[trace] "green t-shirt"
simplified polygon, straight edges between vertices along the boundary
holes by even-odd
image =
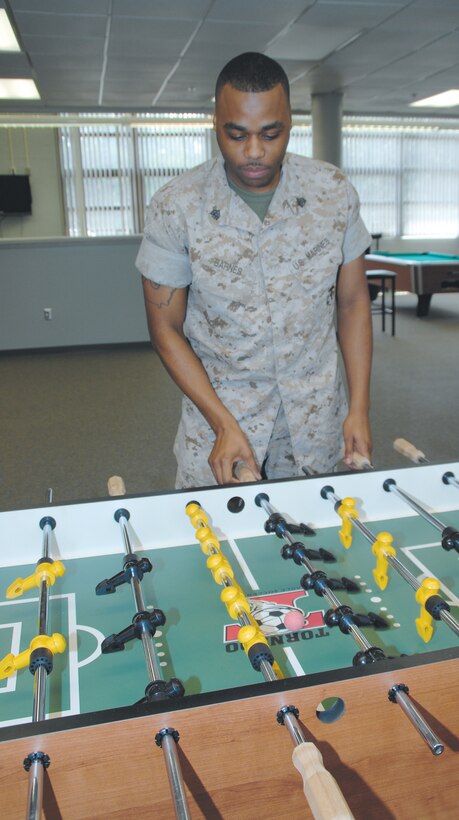
[[[262,222],[263,222],[275,191],[275,188],[267,192],[254,192],[243,189],[236,185],[227,174],[227,179],[229,187],[238,194],[249,207],[253,210],[260,220]]]

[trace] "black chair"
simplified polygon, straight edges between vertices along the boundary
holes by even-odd
[[[372,238],[375,242],[375,250],[378,251],[379,251],[379,241],[382,237],[382,233],[372,233],[371,236]],[[366,251],[369,252],[370,252],[370,250]]]
[[[386,315],[391,315],[392,319],[392,336],[395,336],[395,316],[396,312],[395,299],[395,293],[396,273],[386,270],[368,270],[366,273],[372,306],[372,313],[381,314],[382,318],[382,331],[385,332],[385,321]],[[386,292],[389,288],[389,284],[391,292],[391,303],[389,307],[386,303]],[[381,304],[374,304],[379,294],[381,292]]]

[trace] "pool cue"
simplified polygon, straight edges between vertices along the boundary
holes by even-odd
[[[392,492],[404,501],[422,517],[435,528],[440,531],[442,537],[441,546],[447,551],[454,549],[459,553],[459,532],[450,526],[446,526],[435,516],[430,513],[421,505],[408,493],[404,490],[398,487],[396,481],[391,478],[387,478],[383,483],[383,489],[387,492]]]
[[[291,549],[291,554],[287,553],[282,557],[292,557],[297,564],[302,564],[308,571],[311,585],[303,586],[303,577],[300,582],[305,590],[311,589],[330,603],[333,609],[339,616],[338,625],[343,634],[349,633],[361,650],[353,659],[353,665],[359,665],[385,659],[385,655],[382,649],[372,645],[351,618],[354,614],[351,608],[343,605],[328,585],[328,580],[325,573],[316,571],[313,565],[308,558],[304,549],[297,549],[300,542],[297,542],[287,528],[282,527],[282,537],[289,542]],[[274,516],[282,520],[282,517],[271,504],[266,493],[259,493],[254,500],[255,504],[266,512],[269,517]]]
[[[266,639],[261,633],[259,626],[255,627],[248,602],[239,586],[233,579],[234,574],[228,561],[221,551],[218,538],[210,527],[208,517],[198,502],[188,502],[186,510],[202,550],[208,557],[207,564],[216,582],[224,587],[220,597],[231,617],[240,624],[239,639],[254,669],[261,672],[266,683],[274,681],[278,678],[273,668],[274,660]],[[306,742],[298,721],[299,711],[294,705],[281,707],[277,714],[277,722],[287,727],[295,747],[292,756],[293,764],[303,777],[303,790],[315,820],[355,820],[336,781],[323,765],[323,758],[318,748],[311,742]],[[253,630],[249,638],[245,639],[244,630]]]
[[[424,453],[404,438],[396,438],[393,443],[393,448],[399,453],[415,463],[420,464],[430,464]]]
[[[190,820],[190,814],[184,786],[183,776],[176,746],[180,738],[178,731],[170,727],[164,727],[155,736],[156,745],[162,750],[177,820]],[[141,636],[150,684],[163,680],[154,649],[152,636],[143,629]],[[117,510],[115,514],[115,519],[120,525],[127,558],[135,555],[131,547],[127,525],[129,514],[126,510]],[[139,579],[133,575],[131,579],[131,587],[137,612],[145,612],[146,608]],[[107,483],[109,494],[113,496],[125,495],[127,489],[121,476],[111,476]]]

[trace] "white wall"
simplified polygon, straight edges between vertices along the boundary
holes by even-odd
[[[441,239],[406,239],[399,237],[383,237],[379,240],[379,250],[388,252],[399,253],[422,253],[426,252],[441,253],[459,255],[459,238]],[[375,250],[376,244],[373,240],[372,249]]]
[[[66,237],[57,129],[46,128],[0,128],[0,173],[11,173],[12,163],[17,174],[25,174],[29,163],[32,195],[32,216],[6,217],[0,222],[0,350],[13,350],[148,341],[148,334],[139,275],[134,264],[141,237],[118,237],[74,239]],[[42,314],[45,307],[52,308],[52,320],[47,322]],[[27,155],[24,134],[27,140]]]
[[[109,238],[0,241],[0,291],[1,295],[0,350],[13,350],[83,345],[122,343],[149,341],[140,277],[134,264],[141,237]],[[45,307],[52,309],[52,320],[47,322],[42,314]]]
[[[65,238],[65,222],[62,196],[57,131],[51,128],[28,128],[27,134],[33,203],[31,217],[7,217],[0,224],[0,350],[13,350],[81,345],[137,342],[149,340],[139,276],[133,265],[141,237],[116,237],[77,239]],[[379,249],[396,252],[433,251],[459,254],[459,239],[443,240],[413,240],[391,239],[382,237]],[[23,128],[10,128],[16,173],[24,173],[27,165]],[[10,173],[11,167],[7,128],[0,128],[0,173]],[[46,306],[52,308],[52,321],[44,321],[43,310]]]

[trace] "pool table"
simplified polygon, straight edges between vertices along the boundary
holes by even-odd
[[[459,292],[459,255],[453,255],[434,253],[392,253],[379,251],[375,253],[367,254],[365,258],[366,270],[385,269],[393,271],[397,274],[396,290],[408,291],[417,294],[418,300],[416,315],[420,317],[428,316],[431,298],[434,293]]]

